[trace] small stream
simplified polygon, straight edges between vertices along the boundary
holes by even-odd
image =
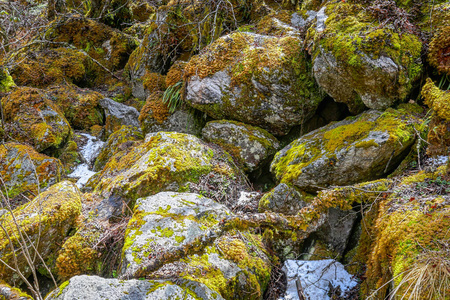
[[[96,173],[91,170],[94,163],[101,150],[105,143],[99,139],[91,135],[84,133],[78,133],[85,138],[85,144],[79,148],[81,148],[79,152],[84,162],[75,167],[72,173],[69,174],[68,177],[79,178],[76,184],[79,188],[83,187],[92,176]]]

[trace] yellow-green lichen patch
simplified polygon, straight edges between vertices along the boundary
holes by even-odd
[[[8,69],[0,68],[0,93],[8,92],[12,89],[11,88],[15,86],[15,84],[12,77],[9,74],[7,70]]]
[[[69,182],[65,181],[50,187],[47,191],[40,194],[29,203],[17,208],[13,211],[17,225],[16,226],[9,213],[2,216],[0,219],[6,231],[0,231],[0,239],[1,259],[10,265],[14,265],[13,256],[17,259],[18,268],[27,276],[31,274],[30,269],[18,243],[20,238],[18,230],[18,225],[23,235],[26,234],[34,245],[34,247],[29,249],[31,257],[35,248],[50,267],[55,263],[52,258],[58,249],[58,244],[61,244],[69,231],[75,224],[76,219],[81,212],[81,193],[75,185]],[[0,267],[0,274],[2,278],[7,281],[14,281],[14,276],[10,271],[3,263]],[[11,253],[11,245],[16,251]],[[35,267],[39,266],[40,262],[36,261]]]

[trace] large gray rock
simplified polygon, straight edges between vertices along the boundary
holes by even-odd
[[[284,183],[280,183],[274,188],[270,191],[265,194],[260,200],[259,205],[259,212],[270,211],[280,213],[287,215],[297,215],[301,208],[307,206],[307,201],[312,199],[313,196],[301,191],[296,190],[295,188],[288,185]]]
[[[138,120],[139,116],[139,112],[136,108],[119,103],[111,99],[107,98],[102,98],[104,99],[99,100],[99,105],[103,108],[105,112],[106,122],[105,122],[107,134],[108,135],[120,128],[123,125],[128,125],[133,126],[139,128],[140,125]]]
[[[359,113],[366,107],[374,109],[385,109],[391,106],[398,100],[404,100],[413,87],[414,81],[419,78],[422,69],[421,56],[422,43],[418,37],[411,33],[398,33],[375,18],[358,4],[349,4],[345,2],[330,2],[317,13],[315,26],[310,27],[313,46],[309,46],[313,59],[313,72],[318,84],[336,101],[345,103],[353,113]]]
[[[238,122],[221,120],[223,121],[216,121],[208,122],[202,131],[202,135],[205,140],[217,144],[222,147],[237,159],[239,163],[244,166],[244,170],[251,172],[255,170],[272,155],[273,155],[280,146],[278,140],[265,130]]]
[[[80,275],[82,276],[75,276],[48,295],[44,300],[104,300],[108,299],[121,300],[168,300],[183,299],[196,300],[200,299],[204,300],[211,299],[224,300],[221,296],[207,287],[203,284],[186,280],[180,280],[175,283],[170,281],[142,280],[129,280],[107,279],[95,276]]]
[[[301,189],[308,191],[314,191],[331,185],[346,185],[376,179],[393,170],[401,160],[415,140],[414,122],[419,120],[413,116],[408,105],[401,109],[397,110],[389,109],[383,113],[374,110],[368,111],[356,117],[350,117],[342,121],[331,124],[316,130],[296,140],[277,153],[271,165],[271,171],[276,177],[279,182],[290,183]]]
[[[261,237],[244,230],[235,235],[233,230],[223,235],[215,237],[214,242],[202,242],[198,245],[198,238],[203,237],[205,232],[215,226],[225,217],[231,213],[226,207],[198,194],[184,193],[162,192],[150,197],[138,199],[133,216],[128,225],[126,233],[123,251],[123,273],[144,275],[150,278],[157,278],[161,276],[172,278],[183,278],[203,283],[212,290],[218,292],[226,299],[260,299],[270,276],[271,265],[266,251],[261,241]],[[179,259],[175,261],[171,260],[157,270],[139,271],[148,261],[162,253],[170,254],[176,248],[183,248],[185,254]],[[165,254],[161,259],[170,258]]]
[[[231,119],[261,127],[276,135],[286,134],[292,126],[301,124],[311,117],[322,99],[321,95],[316,88],[305,57],[302,52],[302,40],[295,36],[288,36],[278,37],[248,33],[233,33],[220,38],[208,47],[199,55],[192,58],[185,67],[186,88],[185,99],[187,104],[204,112],[216,119]]]

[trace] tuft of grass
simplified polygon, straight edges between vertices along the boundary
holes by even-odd
[[[183,81],[180,81],[166,89],[163,95],[163,102],[167,105],[169,109],[169,113],[173,113],[180,106],[182,102],[182,97],[181,97],[183,85]]]

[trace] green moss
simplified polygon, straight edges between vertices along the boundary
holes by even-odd
[[[0,93],[10,92],[11,88],[15,86],[14,80],[13,79],[9,74],[6,69],[0,68]]]
[[[69,285],[70,281],[69,283],[69,280],[68,280],[64,282],[59,286],[59,294],[58,292],[57,296],[60,296],[65,288]]]
[[[433,82],[430,78],[427,78],[426,84],[422,87],[422,95],[424,99],[425,104],[432,108],[435,114],[440,118],[447,121],[450,121],[450,91],[440,90]]]

